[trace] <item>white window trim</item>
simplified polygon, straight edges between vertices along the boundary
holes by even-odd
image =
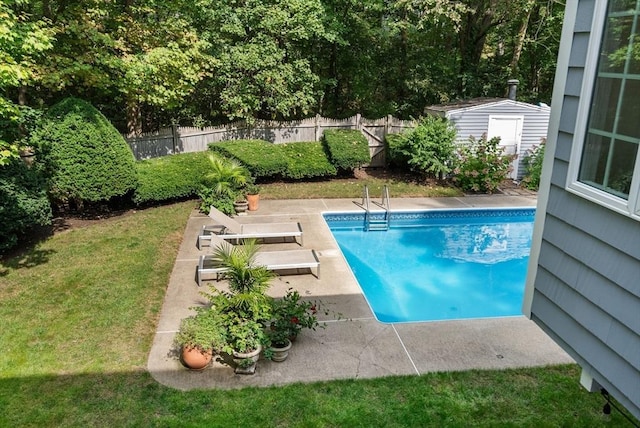
[[[578,181],[578,177],[582,153],[585,140],[593,91],[596,79],[598,62],[607,13],[608,2],[604,1],[595,3],[587,56],[584,71],[573,141],[566,184],[566,190],[624,215],[640,219],[640,149],[638,150],[634,172],[628,200],[623,199]]]

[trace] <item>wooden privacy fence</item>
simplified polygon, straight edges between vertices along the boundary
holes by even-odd
[[[209,144],[230,140],[249,139],[259,139],[278,144],[282,143],[320,141],[324,131],[328,129],[359,129],[368,140],[371,159],[369,166],[385,166],[384,138],[387,134],[400,132],[415,127],[415,121],[405,121],[389,116],[378,119],[366,119],[359,114],[347,119],[332,119],[319,116],[302,120],[285,122],[257,120],[250,126],[244,122],[235,122],[220,126],[203,128],[175,126],[163,128],[156,132],[148,133],[135,137],[125,137],[137,160],[159,157],[171,154],[206,151]]]

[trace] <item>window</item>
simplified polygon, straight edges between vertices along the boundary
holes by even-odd
[[[577,125],[576,142],[572,156],[572,170],[569,177],[569,188],[597,202],[634,216],[638,213],[635,208],[640,179],[639,147],[640,143],[640,0],[608,2],[597,2],[601,5],[593,22],[604,22],[603,28],[593,30],[591,49],[585,73],[585,80],[581,100],[586,104],[582,106]]]

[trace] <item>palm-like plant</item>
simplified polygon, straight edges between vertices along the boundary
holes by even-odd
[[[213,153],[208,156],[211,166],[210,171],[204,176],[203,181],[205,185],[201,190],[199,194],[202,200],[201,210],[207,214],[211,205],[215,206],[219,210],[227,214],[233,214],[233,202],[238,198],[243,195],[243,190],[247,184],[251,182],[251,176],[248,170],[236,160],[228,159]]]
[[[225,312],[233,311],[244,317],[262,322],[270,318],[271,310],[271,298],[265,294],[271,282],[275,275],[264,267],[256,264],[255,256],[259,248],[255,240],[245,240],[243,245],[234,246],[230,245],[220,245],[214,249],[213,258],[215,262],[226,268],[226,274],[229,285],[229,293],[220,293],[226,299],[218,299],[214,302]]]
[[[224,158],[213,153],[208,156],[211,166],[210,172],[205,175],[205,182],[211,183],[211,188],[217,195],[224,196],[234,199],[245,185],[246,186],[250,180],[250,175],[247,169],[241,164],[235,160]]]

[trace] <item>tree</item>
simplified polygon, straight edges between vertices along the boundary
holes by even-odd
[[[40,60],[44,52],[51,48],[52,35],[45,20],[29,21],[27,16],[19,10],[25,0],[6,0],[0,4],[0,166],[8,164],[11,159],[18,156],[20,143],[18,143],[23,133],[20,129],[22,114],[21,104],[25,105],[24,88],[34,80],[34,71],[36,62]],[[9,96],[12,91],[16,91],[17,97]],[[11,98],[18,98],[17,103]]]

